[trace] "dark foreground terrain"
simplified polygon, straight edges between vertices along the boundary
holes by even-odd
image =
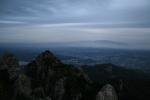
[[[65,64],[63,63],[49,51],[45,51],[37,56],[37,57],[28,64],[24,66],[20,66],[17,58],[13,54],[9,53],[3,54],[0,58],[0,100],[150,100],[150,76],[147,74],[139,70],[135,70],[127,69],[111,64],[99,64],[90,66],[84,65],[86,66],[75,67],[72,65]]]

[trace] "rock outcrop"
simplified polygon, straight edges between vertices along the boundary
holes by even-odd
[[[86,97],[85,92],[87,91],[87,87],[89,87],[90,81],[90,80],[86,74],[82,71],[80,69],[76,68],[71,65],[66,65],[64,64],[56,57],[49,51],[45,51],[38,56],[31,62],[26,66],[24,70],[21,70],[21,69],[16,58],[13,54],[8,53],[0,57],[0,100],[80,100],[84,97]]]
[[[62,100],[63,96],[65,93],[65,78],[61,78],[63,79],[60,79],[56,82],[54,91],[54,95],[56,99],[57,100]]]
[[[86,90],[90,83],[90,80],[84,72],[79,69],[74,67],[70,65],[66,65],[64,64],[58,59],[49,51],[46,51],[36,57],[37,58],[26,66],[26,73],[29,78],[30,76],[31,82],[31,86],[33,91],[32,95],[38,94],[39,98],[49,97],[53,100],[68,100],[66,99],[73,100],[81,100],[82,96]],[[38,96],[33,96],[36,97]]]
[[[16,100],[26,97],[24,98],[29,99],[30,97],[31,90],[30,85],[30,80],[25,74],[21,72],[20,67],[18,61],[14,55],[10,53],[6,53],[1,57],[0,64],[0,99],[3,100]]]
[[[0,58],[0,100],[94,100],[95,96],[95,89],[92,88],[93,83],[90,79],[84,72],[81,68],[77,68],[71,65],[68,65],[64,64],[56,57],[49,51],[45,51],[35,58],[35,60],[31,61],[29,64],[24,67],[24,70],[22,70],[18,63],[18,61],[14,55],[10,54],[6,54]],[[96,100],[117,100],[117,96],[115,91],[113,87],[110,85],[105,85],[97,95]]]
[[[115,90],[113,86],[109,84],[108,84],[103,87],[102,88],[98,93],[96,97],[96,100],[118,100],[118,98]]]

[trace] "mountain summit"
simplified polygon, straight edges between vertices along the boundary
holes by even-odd
[[[42,53],[38,56],[37,56],[35,61],[39,64],[42,65],[47,65],[45,66],[50,65],[54,65],[61,64],[61,62],[58,58],[57,60],[57,57],[54,56],[53,53],[48,50],[46,50],[46,51]]]

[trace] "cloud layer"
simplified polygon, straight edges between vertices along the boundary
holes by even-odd
[[[125,24],[141,26],[150,26],[150,20],[149,22],[150,14],[150,1],[148,0],[0,0],[0,24],[7,24],[10,20],[11,24],[13,20],[16,25],[16,22],[29,23],[34,23],[32,24],[39,23],[68,23],[95,22],[101,23],[114,24]]]

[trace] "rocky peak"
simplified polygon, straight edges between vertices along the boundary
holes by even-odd
[[[31,77],[36,79],[37,80],[41,81],[41,82],[46,80],[47,79],[53,74],[55,68],[56,69],[58,67],[60,67],[62,63],[61,62],[61,61],[57,59],[58,58],[54,56],[53,53],[49,52],[51,51],[46,50],[46,51],[37,56],[34,61],[33,61],[27,65],[27,75],[29,75]]]
[[[0,98],[5,98],[1,100],[88,100],[85,98],[94,97],[89,95],[88,95],[91,89],[92,89],[90,80],[88,77],[82,70],[75,67],[71,65],[64,64],[59,60],[49,51],[45,51],[35,58],[32,62],[25,66],[26,67],[24,71],[20,70],[16,70],[20,67],[14,67],[17,66],[16,58],[12,56],[4,56],[8,59],[3,59],[1,60],[5,60],[0,62],[0,91],[5,91],[3,92],[0,93]],[[14,66],[8,66],[10,65],[16,65]],[[7,66],[3,68],[4,65]]]
[[[106,85],[102,87],[102,88],[98,93],[96,97],[96,100],[118,100],[118,98],[115,90],[113,86],[109,84]]]
[[[61,60],[56,59],[58,58],[54,56],[53,53],[52,53],[48,50],[46,50],[46,51],[42,53],[38,56],[37,56],[35,60],[38,64],[46,66],[58,64],[62,63],[59,61]]]
[[[27,67],[26,72],[27,72],[27,76],[31,78],[31,85],[33,92],[34,90],[33,94],[36,94],[36,98],[37,96],[41,96],[37,98],[50,97],[53,99],[51,100],[64,100],[68,99],[73,100],[79,100],[82,98],[83,92],[84,94],[86,90],[90,83],[88,78],[83,71],[82,71],[75,67],[61,63],[61,61],[56,58],[50,51],[46,51],[37,56],[35,60],[30,63],[25,67]]]

